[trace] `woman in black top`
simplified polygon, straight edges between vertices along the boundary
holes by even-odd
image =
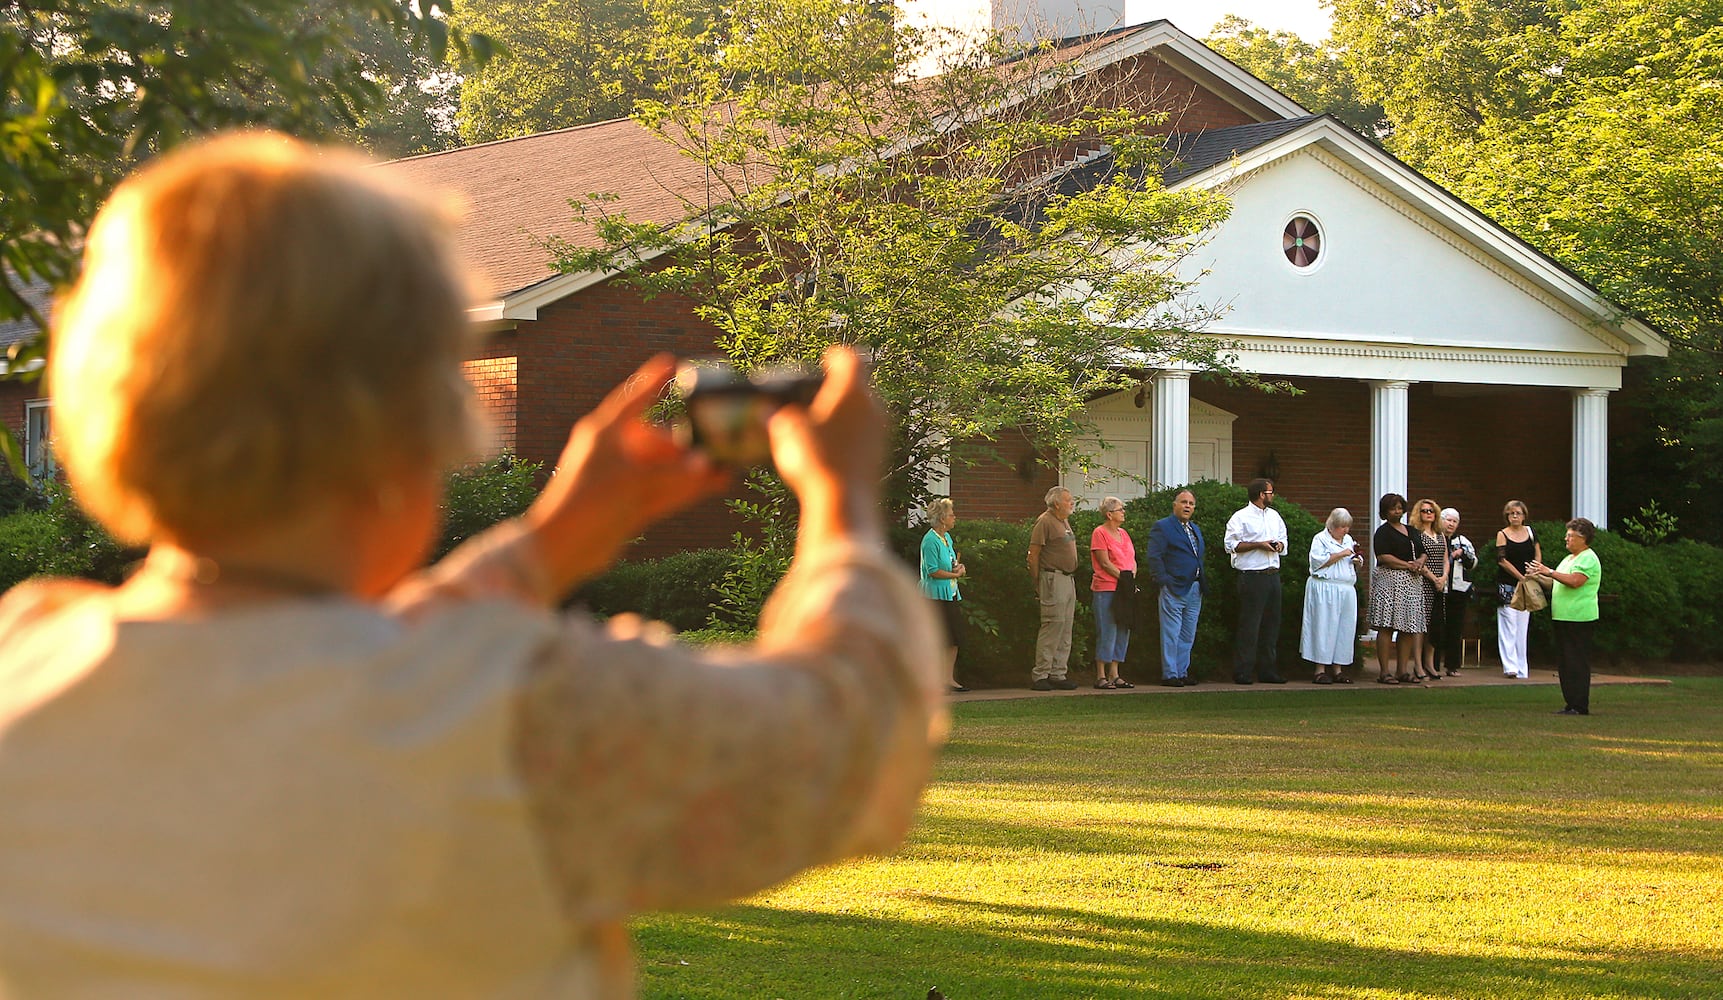
[[[1400,520],[1406,509],[1405,498],[1396,493],[1388,493],[1379,500],[1379,514],[1383,522],[1373,536],[1372,549],[1376,563],[1372,573],[1367,624],[1376,630],[1377,657],[1380,669],[1379,684],[1413,683],[1414,652],[1427,627],[1427,612],[1422,574],[1425,558],[1416,548],[1406,526]]]
[[[1503,510],[1505,527],[1498,532],[1495,540],[1498,554],[1500,607],[1498,611],[1498,650],[1505,676],[1524,679],[1530,676],[1527,653],[1530,613],[1513,609],[1510,605],[1515,587],[1525,577],[1528,563],[1541,561],[1541,548],[1529,524],[1529,508],[1518,499],[1508,501]]]

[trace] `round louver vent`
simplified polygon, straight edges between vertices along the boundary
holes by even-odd
[[[1303,268],[1312,266],[1320,257],[1322,245],[1322,236],[1314,220],[1305,215],[1298,215],[1288,222],[1283,232],[1283,250],[1288,261],[1295,267]]]

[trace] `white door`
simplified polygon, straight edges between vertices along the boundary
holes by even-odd
[[[1109,495],[1128,500],[1146,495],[1143,481],[1146,475],[1149,444],[1145,441],[1109,441],[1109,447],[1103,448],[1097,439],[1085,439],[1074,442],[1074,450],[1092,456],[1085,464],[1065,463],[1065,472],[1060,483],[1071,491],[1077,499],[1077,506],[1090,509],[1097,508],[1101,499]]]
[[[1216,442],[1205,440],[1190,440],[1189,445],[1189,461],[1190,477],[1192,482],[1213,479],[1225,480],[1231,478],[1217,475]]]

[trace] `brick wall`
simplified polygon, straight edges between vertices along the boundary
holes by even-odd
[[[955,449],[951,480],[951,497],[961,518],[1016,520],[1036,516],[1044,510],[1044,493],[1058,482],[1056,457],[1051,453],[1036,450],[1022,436],[1006,435],[996,442],[968,442]]]
[[[43,397],[42,382],[23,383],[13,380],[0,380],[0,424],[16,435],[22,436],[25,419],[25,405],[27,401]]]
[[[517,445],[517,357],[511,353],[468,360],[462,364],[463,375],[473,387],[478,400],[490,423],[491,451],[515,452]]]
[[[661,295],[649,300],[617,282],[604,282],[541,310],[537,321],[520,323],[511,339],[516,358],[516,453],[553,468],[574,422],[655,353],[666,352],[682,357],[715,355],[716,329],[694,316],[690,302],[676,295]],[[642,558],[680,550],[725,544],[741,524],[718,500],[710,500],[655,526],[626,555],[630,558]]]

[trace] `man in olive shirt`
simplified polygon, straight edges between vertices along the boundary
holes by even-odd
[[[1035,582],[1040,618],[1032,690],[1074,690],[1078,685],[1067,677],[1076,600],[1073,575],[1078,565],[1076,538],[1068,520],[1074,505],[1074,499],[1069,489],[1054,487],[1045,496],[1047,510],[1037,520],[1032,530],[1028,553],[1028,566]]]

